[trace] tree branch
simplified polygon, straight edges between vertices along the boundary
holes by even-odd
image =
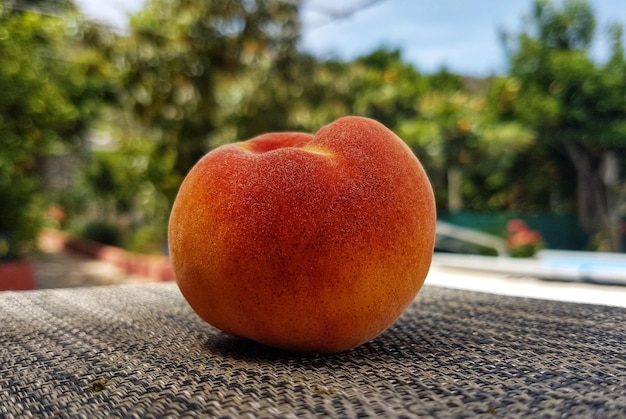
[[[327,20],[319,24],[309,27],[309,30],[316,29],[339,20],[344,20],[361,11],[376,4],[387,0],[364,0],[348,7],[333,9],[334,10],[312,6],[308,4],[302,6],[303,9],[307,9],[311,11],[325,16]]]

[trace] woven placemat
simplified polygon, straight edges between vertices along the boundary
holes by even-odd
[[[44,417],[129,418],[176,417],[441,417],[626,417],[626,309],[516,298],[427,286],[395,325],[375,340],[347,353],[317,358],[291,354],[225,335],[203,322],[192,312],[173,283],[0,293],[0,418]]]

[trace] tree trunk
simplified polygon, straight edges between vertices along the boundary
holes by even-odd
[[[463,204],[461,191],[462,179],[462,172],[460,168],[456,167],[450,167],[448,170],[448,208],[450,212],[457,212],[462,210]]]
[[[581,146],[571,143],[566,143],[565,148],[577,171],[577,206],[579,223],[584,231],[589,234],[605,233],[610,250],[616,252],[621,251],[621,235],[619,207],[613,196],[613,190],[617,184],[618,174],[617,160],[613,152],[603,152],[598,156],[591,155]]]

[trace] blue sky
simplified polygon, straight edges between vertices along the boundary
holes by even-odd
[[[405,60],[414,64],[420,71],[431,72],[445,66],[453,72],[476,76],[485,76],[506,71],[504,52],[498,37],[498,31],[517,32],[522,28],[523,17],[529,13],[533,4],[533,0],[380,0],[343,19],[333,20],[320,11],[338,12],[371,2],[371,0],[304,0],[302,17],[304,24],[302,48],[320,57],[331,57],[350,59],[370,52],[379,47],[400,48]],[[75,0],[89,17],[119,28],[125,25],[127,14],[137,12],[142,6],[145,0]],[[626,25],[626,3],[622,0],[590,0],[597,19],[596,43],[591,53],[601,62],[607,54],[605,31],[609,22],[618,22]]]

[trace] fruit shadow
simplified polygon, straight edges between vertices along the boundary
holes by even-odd
[[[422,323],[420,317],[414,313],[400,317],[397,322],[384,332],[370,341],[351,350],[332,354],[317,354],[293,352],[268,346],[246,339],[222,333],[213,334],[204,344],[204,350],[225,359],[229,359],[238,361],[282,363],[302,362],[320,366],[324,365],[335,366],[344,364],[359,363],[374,359],[378,362],[415,362],[426,361],[433,356],[443,353],[441,346],[436,344],[442,337],[436,336],[444,329],[435,323]]]

